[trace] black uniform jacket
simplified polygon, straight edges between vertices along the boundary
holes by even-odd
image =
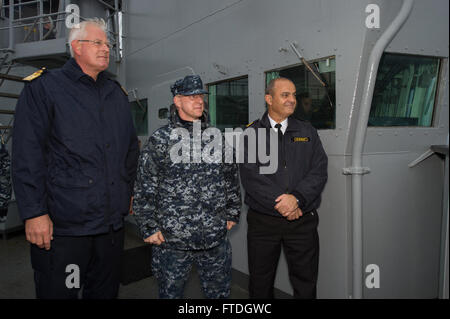
[[[100,73],[96,81],[84,73],[74,59],[70,59],[62,68],[45,72],[39,77],[26,84],[20,96],[16,109],[13,138],[12,161],[13,183],[20,214],[23,220],[47,214],[52,219],[55,235],[74,236],[90,235],[108,232],[111,226],[116,230],[123,226],[123,216],[128,213],[139,152],[138,143],[131,115],[128,99],[118,83],[108,78],[104,72]]]
[[[276,172],[272,174],[261,174],[260,167],[269,165],[262,164],[256,155],[256,163],[248,163],[248,143],[244,143],[245,163],[240,164],[240,171],[241,181],[245,190],[245,203],[252,209],[261,213],[281,217],[280,213],[274,209],[276,198],[283,194],[293,194],[299,201],[299,206],[304,213],[308,213],[317,209],[320,205],[321,195],[327,180],[327,168],[328,160],[316,130],[308,122],[289,117],[287,129],[278,148],[278,167]],[[269,132],[272,130],[267,112],[260,119],[252,123],[246,130],[253,130],[264,129],[266,133],[266,150],[269,155],[270,143]],[[257,140],[258,133],[254,132]],[[256,147],[258,155],[258,142]]]

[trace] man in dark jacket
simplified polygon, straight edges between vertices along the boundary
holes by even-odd
[[[207,298],[226,298],[230,295],[231,272],[231,247],[226,233],[239,221],[241,202],[237,165],[232,163],[226,164],[223,160],[225,143],[222,139],[214,160],[205,160],[208,144],[204,137],[214,130],[218,133],[218,138],[223,139],[218,129],[209,127],[204,108],[204,91],[200,76],[192,75],[177,81],[172,87],[173,99],[176,109],[172,112],[168,124],[155,131],[143,149],[140,158],[134,194],[133,210],[145,242],[155,245],[152,250],[152,268],[158,281],[160,298],[182,298],[185,284],[193,263],[197,266],[204,292]]]
[[[107,39],[105,21],[93,19],[81,23],[70,31],[69,40],[73,57],[60,69],[49,71],[42,70],[25,79],[29,81],[22,92],[16,108],[13,141],[13,183],[20,214],[25,223],[26,238],[31,244],[31,260],[35,275],[36,293],[38,298],[76,298],[82,286],[84,298],[115,298],[118,293],[121,255],[123,248],[123,217],[128,213],[139,153],[137,140],[126,93],[117,82],[109,79],[103,71],[108,67],[110,45]]]
[[[263,175],[260,171],[261,162],[252,163],[248,161],[240,165],[241,180],[246,192],[244,201],[249,207],[247,218],[248,224],[248,258],[250,279],[249,292],[251,298],[273,298],[273,285],[282,245],[288,264],[290,281],[294,289],[294,298],[315,298],[318,267],[319,246],[317,230],[318,220],[317,209],[320,203],[320,196],[327,179],[327,158],[315,129],[308,123],[291,117],[296,107],[295,86],[289,79],[279,78],[269,82],[265,97],[269,109],[261,119],[250,124],[247,130],[264,130],[267,135],[266,150],[270,149],[270,133],[273,129],[278,136],[278,167],[276,173]],[[248,146],[244,150],[247,155]]]

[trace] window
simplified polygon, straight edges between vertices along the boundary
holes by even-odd
[[[440,65],[440,58],[424,57],[405,55],[385,53],[381,59],[374,91],[373,98],[369,120],[369,126],[415,126],[430,127],[432,123]]]
[[[275,70],[266,73],[266,86],[273,78],[284,77],[290,79],[295,84],[297,93],[297,106],[293,116],[296,118],[309,121],[317,129],[335,129],[335,117],[336,113],[335,104],[335,72],[336,66],[334,57],[328,58],[309,62],[312,68],[317,70],[322,80],[328,86],[324,87],[318,79],[307,69],[305,65],[301,65],[288,68]]]
[[[209,114],[211,125],[216,127],[224,131],[225,128],[233,128],[240,127],[244,128],[248,123],[249,110],[248,101],[248,77],[230,80],[208,85],[208,89],[209,93],[208,98],[209,110]]]
[[[169,109],[167,108],[160,108],[158,111],[158,118],[161,119],[165,119],[169,118]]]
[[[131,111],[134,125],[138,136],[147,136],[148,134],[148,121],[147,112],[148,108],[147,103],[147,99],[140,99],[142,100],[138,100],[131,102],[130,103],[131,107]]]

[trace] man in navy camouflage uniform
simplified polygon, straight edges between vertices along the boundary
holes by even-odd
[[[2,140],[0,148],[0,222],[5,222],[7,213],[9,202],[11,198],[11,192],[10,169],[10,157],[5,145]]]
[[[228,298],[230,293],[231,271],[231,247],[226,233],[239,221],[241,202],[237,165],[233,164],[225,164],[222,157],[212,163],[194,159],[195,146],[201,152],[207,143],[203,140],[199,143],[195,143],[196,126],[202,134],[209,126],[204,110],[205,106],[203,84],[199,76],[193,75],[177,81],[171,88],[176,109],[171,114],[168,124],[154,132],[141,152],[135,186],[133,209],[145,242],[154,244],[152,252],[152,269],[158,280],[160,298],[182,298],[184,286],[194,262],[197,267],[206,298]],[[188,157],[178,164],[173,155],[179,153],[172,151],[181,144],[183,150],[190,150]],[[176,134],[177,130],[185,131],[184,139]],[[224,140],[220,147],[225,148]],[[222,148],[221,157],[225,154]]]

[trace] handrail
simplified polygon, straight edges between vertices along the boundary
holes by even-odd
[[[353,298],[358,299],[363,298],[363,261],[362,210],[362,176],[368,171],[362,167],[362,155],[367,129],[368,122],[378,68],[382,55],[386,47],[400,29],[409,16],[413,6],[414,0],[404,0],[401,9],[395,18],[386,30],[380,37],[373,48],[369,58],[361,104],[358,116],[356,129],[353,142],[351,167],[346,170],[352,175],[352,237],[353,259]]]
[[[33,25],[33,23],[27,23],[25,24],[26,23],[22,24],[13,25],[12,28],[21,28],[27,26]],[[52,20],[55,22],[63,21],[66,19],[64,18],[59,18],[61,19]],[[0,30],[3,30],[11,28],[9,26],[7,27],[1,27]],[[40,19],[38,18],[37,18],[38,20]]]
[[[36,16],[32,16],[18,19],[14,19],[14,22],[19,22],[28,20],[44,18],[50,16],[62,14],[67,14],[67,12],[63,11],[61,12],[49,13],[45,14],[41,14]]]
[[[0,28],[0,31],[5,30],[9,30],[9,44],[7,48],[0,48],[0,52],[14,52],[14,44],[29,42],[30,35],[31,35],[38,24],[39,27],[37,40],[34,36],[33,42],[47,40],[58,24],[66,20],[66,18],[70,13],[65,11],[61,11],[48,13],[43,13],[42,0],[37,0],[26,2],[17,2],[10,0],[9,5],[3,5],[3,1],[1,2],[3,10],[9,9],[9,25]],[[117,0],[114,1],[114,5],[111,5],[101,0],[97,1],[107,7],[108,15],[107,20],[113,18],[111,27],[106,30],[107,35],[111,40],[112,44],[116,46],[115,50],[110,52],[119,59],[115,62],[120,62],[120,51],[119,47],[120,39],[119,40],[120,35],[118,29],[118,16],[119,8]],[[22,6],[29,6],[30,4],[39,9],[39,14],[34,16],[26,17],[14,18],[14,8]],[[31,30],[26,30],[26,34],[23,40],[21,39],[15,39],[15,32],[13,32],[15,28],[23,28],[31,26]],[[48,19],[50,24],[50,30],[44,29],[44,24],[47,23],[44,19]],[[86,20],[85,17],[79,16],[81,21]],[[56,39],[63,37],[56,35]]]
[[[38,17],[37,19],[34,20],[36,21],[34,21],[32,26],[26,35],[23,41],[21,42],[26,42],[28,38],[32,32],[39,19]]]

